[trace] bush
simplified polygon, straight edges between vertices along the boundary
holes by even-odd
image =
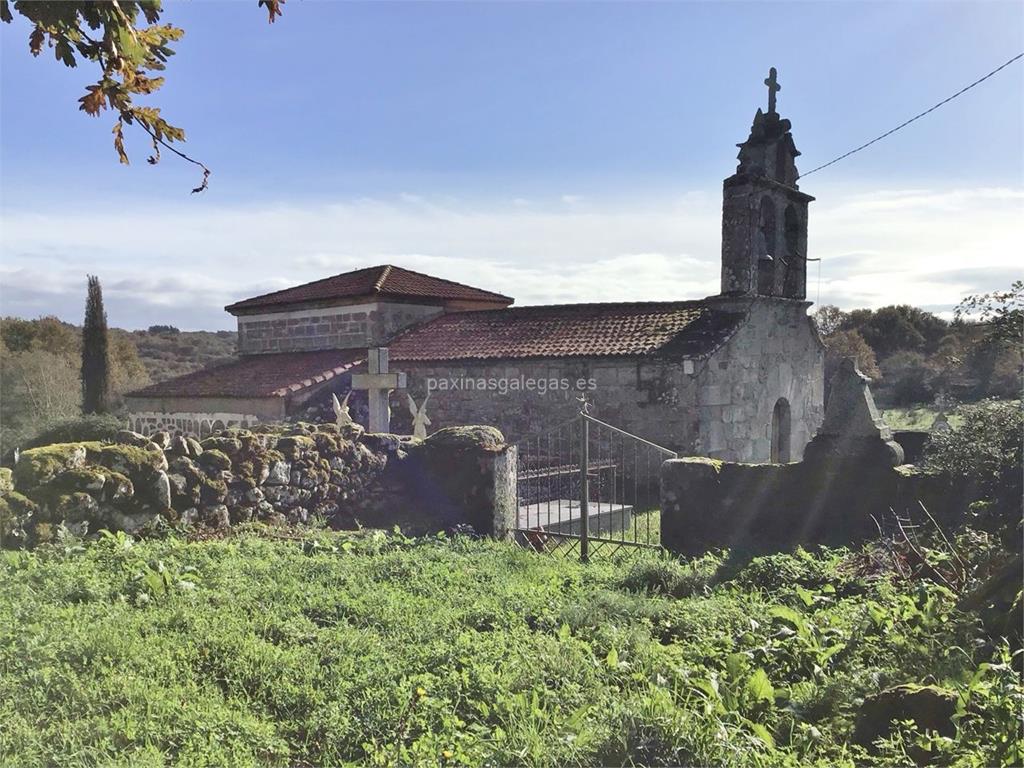
[[[960,426],[947,432],[934,434],[926,448],[925,461],[928,468],[964,477],[974,483],[982,495],[994,502],[1004,512],[1020,514],[1022,489],[1021,475],[1024,421],[1020,401],[1003,401],[989,400],[977,404],[960,406],[955,413]]]
[[[636,562],[619,584],[621,588],[633,592],[670,595],[676,597],[685,597],[703,593],[713,585],[722,562],[718,554],[711,553],[685,563],[665,558],[643,559]]]
[[[117,417],[107,414],[101,415],[88,415],[55,423],[43,430],[20,446],[21,450],[59,443],[84,442],[111,440],[118,431],[124,428],[123,422]]]

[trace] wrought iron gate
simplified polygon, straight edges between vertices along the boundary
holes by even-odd
[[[617,551],[623,547],[660,549],[660,466],[665,459],[676,458],[676,453],[597,419],[589,414],[585,403],[579,414],[569,421],[517,442],[518,466],[516,481],[518,513],[515,529],[515,538],[521,545],[538,551],[578,557],[585,562],[596,552]]]

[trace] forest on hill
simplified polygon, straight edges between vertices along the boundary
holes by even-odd
[[[50,317],[28,320],[6,316],[0,320],[0,450],[5,455],[16,446],[22,445],[57,425],[75,420],[81,415],[81,327]],[[143,386],[232,360],[235,352],[236,333],[227,331],[209,332],[183,332],[171,326],[153,326],[146,330],[129,331],[115,328],[109,330],[111,369],[111,387],[116,417],[123,403],[123,394]]]

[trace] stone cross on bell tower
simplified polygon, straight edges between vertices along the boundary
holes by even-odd
[[[769,77],[764,80],[764,84],[768,87],[769,94],[768,107],[769,114],[777,114],[776,109],[776,93],[782,89],[777,80],[777,71],[775,67],[770,67]]]
[[[777,94],[781,89],[776,68],[771,67],[764,83],[768,90],[768,112],[757,109],[748,139],[739,145],[738,164],[735,174],[724,181],[722,233],[722,296],[767,296],[803,300],[806,295],[807,228],[808,205],[814,198],[800,191],[797,182],[799,175],[795,161],[800,154],[793,140],[790,121],[777,113]]]

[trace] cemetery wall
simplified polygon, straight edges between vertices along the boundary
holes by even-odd
[[[102,529],[140,532],[162,521],[188,523],[217,531],[252,520],[273,524],[305,523],[318,516],[335,528],[373,527],[389,529],[397,525],[408,535],[428,534],[465,524],[481,534],[505,536],[503,526],[514,518],[514,450],[509,451],[500,432],[490,427],[460,427],[439,431],[423,441],[393,435],[365,434],[359,426],[298,425],[282,428],[227,429],[201,441],[160,431],[149,437],[125,430],[114,441],[59,444],[23,451],[14,469],[0,476],[0,539],[3,546],[31,545],[52,538],[61,524],[80,535]]]
[[[823,462],[811,461],[789,464],[749,464],[727,463],[704,458],[690,457],[664,462],[661,475],[662,543],[673,552],[692,556],[716,548],[738,548],[757,551],[775,551],[801,544],[843,545],[877,536],[876,519],[883,528],[893,524],[893,513],[919,522],[927,520],[921,505],[942,525],[953,525],[973,498],[970,488],[949,476],[923,471],[911,465],[893,466],[866,458]]]

